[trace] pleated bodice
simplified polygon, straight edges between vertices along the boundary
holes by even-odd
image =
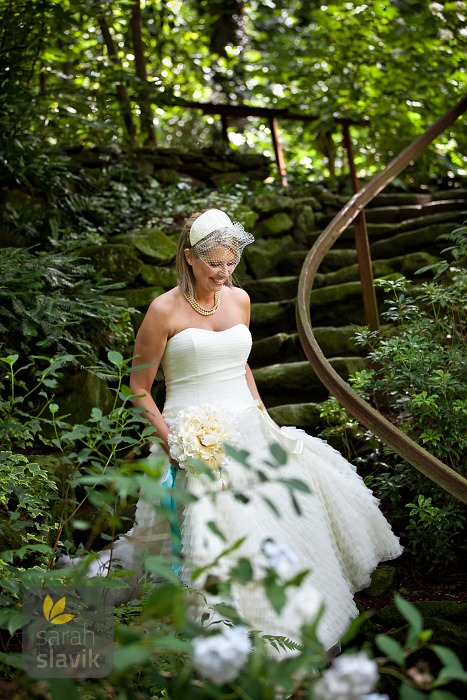
[[[169,418],[175,416],[178,411],[184,408],[208,403],[227,406],[231,409],[242,408],[255,403],[246,381],[246,362],[252,346],[251,332],[245,324],[238,324],[228,329],[217,331],[195,328],[187,328],[169,339],[162,362],[166,385],[166,399],[164,409],[164,415]]]

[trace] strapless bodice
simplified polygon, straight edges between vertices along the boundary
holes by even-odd
[[[169,339],[162,362],[166,385],[166,399],[163,413],[168,418],[174,417],[180,409],[207,403],[227,406],[232,409],[245,407],[255,403],[246,381],[246,364],[252,345],[251,333],[246,325],[238,324],[228,329],[217,331],[195,328],[187,328]]]

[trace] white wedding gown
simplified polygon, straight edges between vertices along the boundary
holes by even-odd
[[[227,484],[177,469],[177,487],[187,489],[199,498],[180,513],[183,565],[179,576],[191,587],[202,586],[202,577],[193,583],[190,578],[192,568],[206,565],[241,537],[245,538],[240,548],[214,568],[214,573],[222,577],[238,557],[249,557],[257,578],[264,572],[265,559],[261,546],[266,539],[291,546],[297,556],[296,572],[308,569],[310,573],[300,588],[290,588],[289,601],[279,616],[275,613],[261,587],[250,583],[234,585],[231,603],[252,627],[270,635],[279,635],[298,640],[305,612],[323,602],[326,609],[317,632],[327,650],[338,642],[351,620],[358,614],[352,595],[369,584],[371,573],[380,561],[395,558],[401,554],[402,547],[378,507],[378,502],[351,465],[327,443],[295,428],[278,428],[265,411],[260,409],[250,393],[245,376],[245,365],[251,349],[251,334],[246,325],[240,324],[222,331],[188,328],[169,339],[162,363],[166,384],[166,398],[163,414],[169,426],[181,409],[208,404],[218,407],[226,416],[234,415],[238,431],[238,449],[248,451],[251,468],[247,469],[235,460],[229,459]],[[159,552],[163,542],[167,546],[166,521],[157,514],[157,504],[146,502],[143,494],[138,503],[133,530],[113,544],[112,560],[125,568],[138,570],[142,551]],[[279,468],[264,464],[271,457],[269,446],[277,442],[289,453],[286,465]],[[310,493],[293,491],[302,513],[296,513],[289,489],[280,479],[297,479],[308,485]],[[223,541],[208,524],[212,520],[225,536]],[[248,499],[246,504],[234,496],[241,491]],[[266,501],[275,503],[279,516]],[[263,472],[263,479],[258,477],[258,468]]]

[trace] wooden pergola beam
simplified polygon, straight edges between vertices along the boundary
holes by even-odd
[[[228,142],[227,128],[232,125],[232,120],[248,117],[257,117],[267,119],[271,130],[271,134],[277,167],[281,178],[282,184],[287,186],[287,178],[285,161],[279,136],[278,119],[307,122],[313,122],[319,120],[319,115],[292,112],[287,108],[276,108],[256,107],[248,105],[235,105],[192,102],[188,101],[179,106],[189,109],[196,109],[207,115],[217,115],[221,116],[222,140]],[[335,118],[335,122],[342,125],[345,133],[350,125],[356,125],[369,126],[370,122],[366,119],[361,120],[342,118]]]

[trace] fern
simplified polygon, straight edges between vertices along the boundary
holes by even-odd
[[[121,284],[107,282],[100,279],[91,265],[76,252],[60,253],[36,252],[31,249],[4,248],[0,250],[0,301],[1,317],[8,320],[8,327],[2,324],[2,337],[0,341],[0,350],[17,351],[27,355],[33,354],[39,349],[54,353],[79,352],[92,364],[98,358],[100,348],[118,347],[120,335],[125,338],[132,336],[128,309],[120,305],[117,299],[110,297],[109,293],[121,288]]]
[[[303,646],[300,644],[284,636],[276,635],[261,635],[262,639],[269,643],[276,651],[284,650],[285,651],[303,651]]]

